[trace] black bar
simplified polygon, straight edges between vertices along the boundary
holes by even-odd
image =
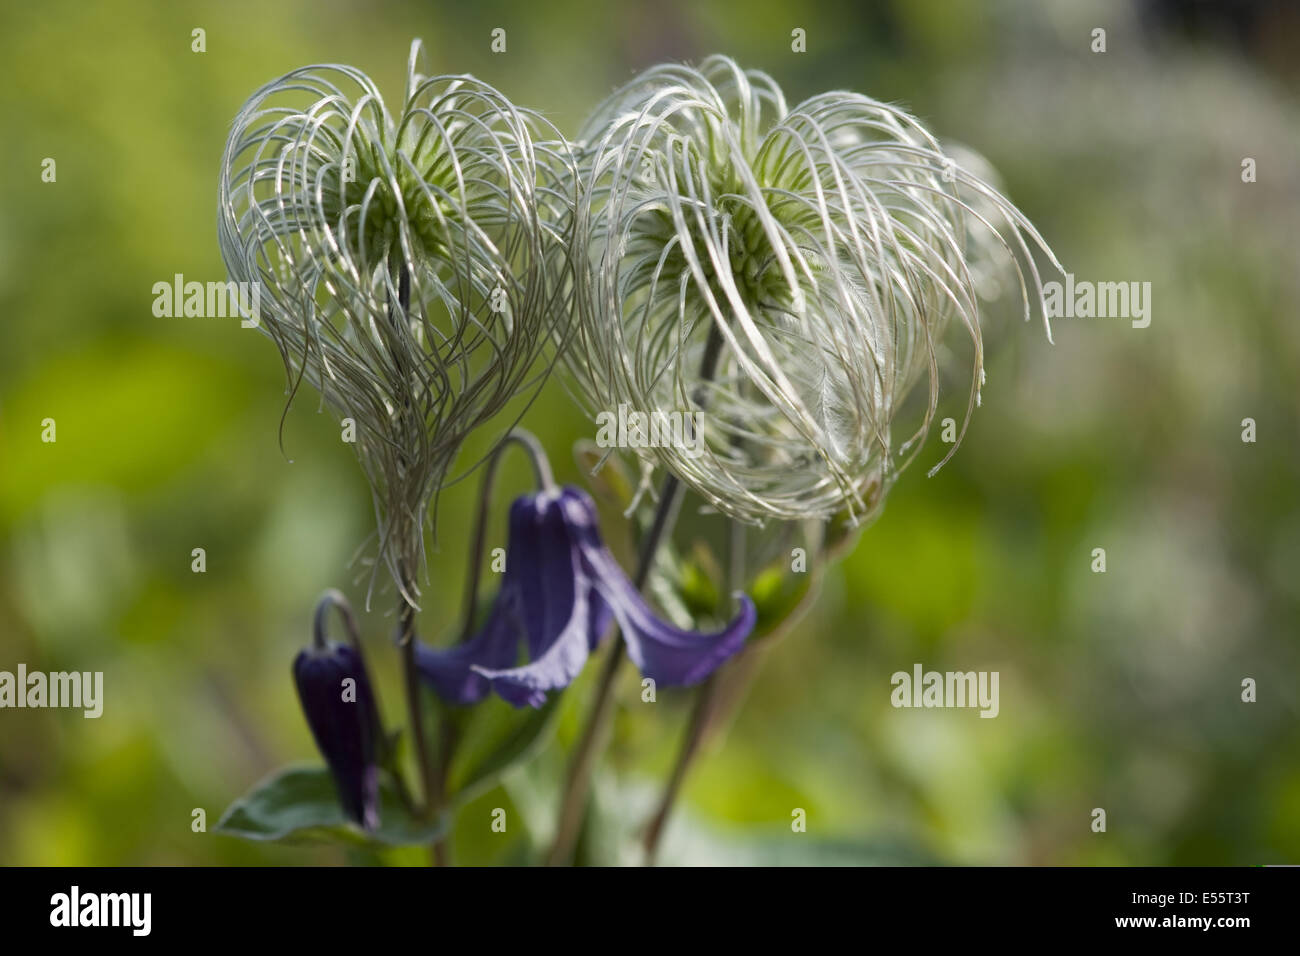
[[[959,868],[774,870],[590,869],[209,868],[1,868],[0,926],[7,944],[27,938],[98,940],[230,943],[277,941],[384,945],[412,934],[434,947],[465,936],[494,947],[585,946],[596,930],[628,944],[716,939],[730,943],[754,934],[763,939],[786,930],[815,939],[887,940],[902,932],[921,950],[946,939],[982,944],[1126,936],[1142,942],[1204,939],[1227,945],[1251,933],[1294,939],[1300,867],[1171,869],[1117,868]],[[149,894],[149,934],[135,934],[143,925],[143,895],[128,911],[122,897],[111,898],[104,913],[119,908],[119,926],[52,926],[71,911],[71,887],[76,886],[82,914],[101,913],[101,894]],[[1209,928],[1188,923],[1209,918]]]

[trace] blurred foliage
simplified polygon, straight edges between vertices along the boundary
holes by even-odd
[[[0,669],[105,671],[105,716],[89,721],[72,711],[0,711],[0,864],[425,862],[426,853],[252,844],[211,833],[221,809],[279,765],[316,758],[288,676],[318,593],[338,585],[362,606],[368,569],[351,561],[372,526],[369,493],[333,422],[302,397],[282,422],[285,377],[270,343],[226,320],[153,317],[151,286],[178,273],[202,281],[224,278],[215,238],[216,169],[230,119],[257,85],[296,66],[326,61],[356,64],[398,96],[410,37],[424,37],[433,70],[474,73],[571,131],[602,94],[649,63],[722,51],[774,74],[792,99],[847,87],[909,107],[938,132],[985,152],[1017,201],[1079,278],[1151,281],[1155,306],[1148,330],[1117,320],[1059,320],[1053,345],[1000,302],[986,310],[988,385],[962,450],[934,479],[924,469],[944,455],[937,434],[848,558],[830,570],[811,613],[773,648],[730,734],[691,777],[665,860],[1124,864],[1300,862],[1300,322],[1297,19],[1275,4],[1246,27],[1172,15],[1187,5],[936,0],[805,5],[658,0],[642,3],[193,2],[86,4],[60,0],[0,12],[0,104],[6,124],[0,175]],[[595,669],[589,668],[558,710],[558,741],[468,804],[455,826],[457,860],[518,862],[548,834],[556,785]],[[670,762],[691,697],[669,691],[642,707],[630,672],[594,819],[623,821],[583,839],[586,859],[613,861]],[[426,639],[446,639],[459,626],[474,478],[444,492],[420,625]],[[891,709],[889,676],[918,662],[933,670],[999,670],[1002,714]],[[553,381],[527,416],[564,480],[582,481],[571,448],[594,433]],[[391,724],[400,718],[390,593],[377,593],[362,621]],[[489,546],[504,544],[504,504],[531,480],[513,454],[503,470]],[[718,550],[717,522],[686,520],[675,543],[683,555]],[[950,355],[940,417],[964,411],[966,354]],[[629,534],[607,507],[608,538],[628,556]],[[1092,27],[1108,28],[1108,53],[1088,52]],[[517,825],[494,835],[489,815],[500,806]],[[1091,808],[1107,808],[1108,833],[1089,832]],[[808,811],[809,833],[790,836],[794,807]],[[790,53],[792,28],[807,29],[809,53]],[[490,53],[489,32],[507,28],[508,53]],[[1090,573],[1092,548],[1107,548],[1108,573]],[[1259,182],[1241,183],[1242,157],[1257,159]],[[1259,681],[1258,703],[1239,701],[1245,676]],[[57,443],[39,441],[43,418],[57,420]],[[207,573],[190,572],[194,547],[207,549]],[[1258,443],[1240,441],[1243,418],[1258,422]],[[206,809],[209,833],[191,832],[193,809]],[[57,160],[57,183],[40,181],[43,158]],[[206,53],[190,52],[193,28],[206,29]],[[470,466],[487,448],[484,434],[462,459]]]

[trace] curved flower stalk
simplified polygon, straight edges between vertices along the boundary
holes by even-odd
[[[950,157],[915,119],[893,107],[848,91],[820,94],[790,109],[774,80],[715,55],[697,69],[674,65],[651,68],[596,108],[581,134],[580,187],[575,222],[576,330],[565,356],[579,398],[593,415],[626,406],[645,415],[677,412],[693,421],[697,440],[636,448],[643,462],[663,467],[727,516],[749,522],[846,514],[859,523],[874,514],[893,480],[921,447],[938,404],[938,345],[948,325],[961,325],[973,343],[973,375],[966,420],[977,403],[984,375],[975,272],[992,261],[1014,262],[1027,317],[1043,291],[1028,239],[1059,268],[1046,244],[1022,214],[990,184]],[[924,415],[910,432],[895,423],[908,391],[928,378]],[[709,362],[710,339],[721,337],[717,362]]]
[[[305,379],[338,415],[355,421],[357,453],[373,489],[380,553],[408,604],[417,604],[413,570],[422,564],[424,517],[464,438],[525,388],[543,344],[561,333],[551,323],[561,315],[563,248],[572,201],[560,188],[572,182],[572,160],[565,140],[537,114],[515,107],[498,91],[471,76],[422,76],[416,69],[420,46],[412,45],[405,96],[399,110],[390,112],[374,83],[356,68],[333,65],[305,67],[258,89],[237,115],[222,158],[218,238],[232,279],[261,284],[260,326],[280,349],[294,395]]]
[[[420,676],[444,699],[462,705],[477,703],[492,690],[513,705],[541,707],[548,691],[564,688],[573,681],[616,620],[629,657],[642,673],[661,686],[691,686],[707,677],[740,648],[757,620],[752,600],[738,593],[739,613],[723,630],[709,634],[684,631],[658,618],[626,576],[600,538],[594,504],[586,494],[573,486],[518,497],[511,507],[506,570],[486,626],[467,642],[445,650],[417,649]],[[516,667],[521,647],[526,651],[528,663]]]

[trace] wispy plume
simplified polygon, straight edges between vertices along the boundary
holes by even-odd
[[[565,245],[571,210],[572,162],[568,146],[547,122],[472,76],[425,76],[418,73],[419,41],[412,46],[402,107],[391,113],[372,80],[347,65],[311,66],[291,72],[256,91],[236,117],[222,160],[218,238],[231,277],[262,284],[261,327],[277,344],[290,381],[290,402],[305,380],[340,418],[355,421],[357,453],[373,489],[379,552],[407,602],[417,603],[416,572],[423,564],[423,534],[427,513],[466,436],[540,378],[537,358],[565,315]]]
[[[592,414],[624,405],[646,411],[673,409],[697,416],[704,451],[664,445],[637,450],[644,463],[672,472],[718,511],[749,522],[846,514],[858,522],[874,514],[893,480],[922,446],[938,405],[938,345],[949,325],[960,325],[974,346],[967,419],[978,401],[984,366],[977,289],[989,268],[1015,269],[1027,318],[1043,298],[1034,249],[1060,268],[1031,223],[976,170],[981,162],[965,152],[947,152],[917,120],[896,108],[852,92],[826,92],[791,108],[773,79],[716,55],[695,68],[671,64],[650,69],[599,105],[580,135],[580,191],[575,221],[576,341],[564,354],[578,396]],[[920,421],[900,429],[897,421],[905,396],[924,379],[929,392]]]

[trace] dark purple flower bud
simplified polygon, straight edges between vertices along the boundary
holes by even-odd
[[[739,594],[740,611],[730,625],[715,633],[684,631],[659,618],[626,576],[600,538],[594,504],[584,492],[572,486],[519,497],[511,507],[506,569],[496,601],[484,629],[465,643],[442,651],[420,646],[417,653],[421,675],[442,698],[461,704],[474,704],[492,690],[516,706],[541,706],[548,691],[565,687],[574,680],[615,619],[631,658],[644,675],[662,686],[689,685],[704,679],[740,648],[756,622],[755,606],[747,596]],[[527,663],[517,667],[522,653]]]
[[[374,830],[379,824],[379,759],[382,737],[382,727],[367,671],[359,647],[324,641],[323,619],[331,604],[337,604],[351,626],[351,615],[342,596],[330,591],[318,604],[312,645],[299,652],[293,663],[293,676],[303,711],[316,743],[334,778],[343,810],[349,818],[367,830]]]

